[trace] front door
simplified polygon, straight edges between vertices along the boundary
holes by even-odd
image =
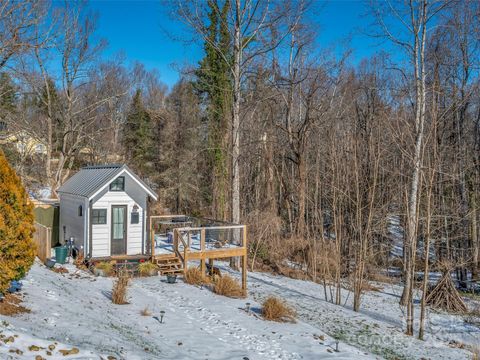
[[[112,205],[112,216],[111,239],[111,255],[126,255],[127,231],[127,205]]]

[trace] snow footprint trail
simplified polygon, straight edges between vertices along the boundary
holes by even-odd
[[[180,291],[169,292],[169,311],[179,313],[187,319],[186,323],[190,324],[198,329],[199,333],[199,338],[214,338],[223,343],[230,348],[236,348],[245,355],[252,354],[260,357],[258,359],[289,359],[293,360],[302,358],[297,354],[292,353],[283,349],[281,343],[272,337],[253,335],[238,321],[233,320],[209,308],[204,307],[205,303],[197,299],[192,299],[183,295]],[[158,286],[144,286],[139,289],[144,291],[147,290],[151,292],[151,296],[159,291]],[[218,296],[209,292],[206,296],[213,297]],[[251,320],[252,318],[246,314],[240,314]],[[240,311],[236,306],[234,311]]]

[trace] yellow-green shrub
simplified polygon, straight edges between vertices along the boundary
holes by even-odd
[[[0,149],[0,292],[4,293],[9,286],[11,280],[17,280],[23,277],[28,271],[33,263],[35,255],[35,246],[33,241],[34,223],[33,209],[32,205],[28,202],[28,197],[20,179],[8,163],[2,151]]]
[[[157,269],[157,267],[154,263],[150,262],[143,262],[138,265],[138,272],[143,276],[150,275],[151,272]]]
[[[104,275],[109,275],[113,274],[114,270],[114,264],[113,262],[103,261],[101,262],[99,262],[94,265],[95,268],[101,270],[106,274]]]

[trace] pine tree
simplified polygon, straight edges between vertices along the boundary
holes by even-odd
[[[34,244],[32,238],[34,229],[33,225],[34,219],[32,205],[28,203],[27,194],[19,178],[9,164],[6,159],[2,151],[0,149],[0,293],[4,293],[12,280],[17,280],[23,277],[30,268],[33,263],[35,255]]]
[[[141,90],[137,90],[133,98],[123,131],[123,140],[125,148],[127,160],[140,175],[147,176],[153,171],[154,148],[154,139],[155,133],[154,128],[154,124],[150,115],[143,104]]]
[[[5,113],[9,113],[15,111],[16,94],[15,87],[10,76],[6,73],[0,73],[0,105],[1,117],[3,118]]]

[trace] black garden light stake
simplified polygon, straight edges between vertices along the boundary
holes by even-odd
[[[161,317],[160,322],[161,323],[163,323],[163,319],[165,314],[165,311],[161,310],[163,311],[160,311],[160,319]]]
[[[339,341],[337,340],[335,341],[336,347],[335,348],[335,352],[339,352]]]
[[[250,305],[251,305],[248,301],[246,304],[246,310],[248,314],[250,311]]]

